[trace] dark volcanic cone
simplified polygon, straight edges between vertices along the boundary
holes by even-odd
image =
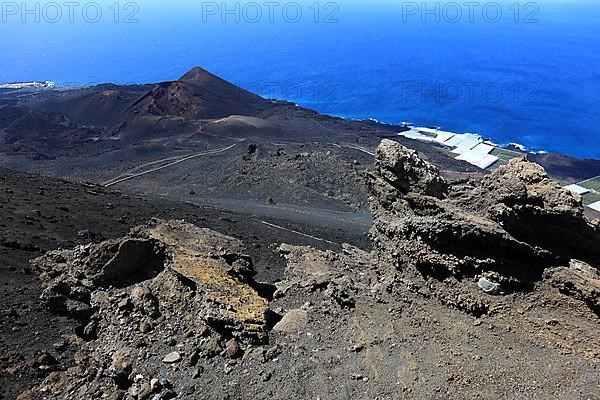
[[[271,102],[216,76],[201,68],[196,67],[176,81],[160,83],[138,101],[129,108],[130,115],[134,117],[155,116],[175,116],[193,120],[202,119],[213,119],[227,117],[231,115],[241,115],[252,116],[256,115],[270,106]]]

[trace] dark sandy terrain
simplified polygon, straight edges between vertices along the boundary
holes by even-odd
[[[359,227],[354,233],[327,228],[324,224],[309,226],[287,222],[276,218],[261,218],[250,215],[199,207],[189,204],[148,196],[128,195],[114,189],[108,190],[96,185],[72,183],[43,177],[0,170],[0,282],[2,289],[0,296],[1,322],[0,395],[11,399],[20,391],[43,378],[46,374],[36,371],[34,364],[43,351],[53,351],[53,344],[60,341],[60,334],[72,330],[75,323],[51,314],[39,300],[40,292],[39,284],[29,265],[29,260],[40,255],[45,251],[61,247],[68,248],[76,245],[123,235],[134,225],[147,222],[153,218],[183,219],[199,226],[207,226],[242,239],[247,245],[248,253],[252,254],[258,274],[257,279],[272,282],[281,277],[283,272],[283,260],[273,252],[271,245],[284,242],[303,244],[324,248],[340,247],[331,243],[351,242],[368,249],[367,228]],[[263,220],[279,226],[327,240],[317,240],[264,224]],[[70,365],[69,352],[60,361],[63,366]]]
[[[273,201],[277,204],[342,211],[367,210],[367,198],[363,173],[373,160],[373,153],[381,137],[393,135],[406,128],[367,121],[355,121],[325,116],[293,104],[260,98],[197,67],[177,81],[162,83],[153,87],[148,85],[130,86],[102,85],[94,87],[50,90],[24,97],[4,94],[0,116],[0,165],[9,168],[76,180],[115,184],[121,188],[162,195],[199,203],[195,197],[248,201],[257,204]],[[443,169],[452,173],[481,173],[467,163],[457,161],[422,143],[414,142],[412,146]]]
[[[325,399],[597,399],[600,387],[598,317],[600,311],[598,259],[599,226],[583,218],[581,203],[569,193],[555,190],[556,185],[540,167],[519,160],[483,179],[450,183],[441,178],[437,169],[408,150],[388,141],[380,146],[369,180],[370,205],[375,223],[370,232],[375,244],[372,250],[360,240],[339,246],[270,228],[250,216],[200,208],[171,201],[114,192],[96,187],[3,172],[3,184],[17,197],[6,210],[9,226],[24,232],[5,251],[11,261],[16,246],[33,258],[43,253],[27,246],[36,231],[40,245],[50,249],[64,243],[68,248],[50,252],[32,261],[30,269],[40,280],[13,270],[8,276],[30,292],[22,296],[11,292],[2,302],[19,300],[21,304],[7,306],[32,308],[26,319],[7,314],[11,327],[23,321],[33,337],[10,335],[3,383],[8,397],[33,385],[19,399],[170,399],[320,398]],[[297,225],[288,227],[333,241],[352,240],[352,232],[329,232],[324,228]],[[75,219],[116,240],[91,243],[89,238],[74,237]],[[40,189],[52,199],[29,219],[23,211],[39,203]],[[187,221],[144,220],[148,213],[165,218],[182,218]],[[530,235],[534,225],[544,226],[544,235]],[[45,332],[41,341],[32,340],[36,330]],[[55,317],[56,313],[69,315],[69,321]],[[41,293],[44,302],[33,301]]]

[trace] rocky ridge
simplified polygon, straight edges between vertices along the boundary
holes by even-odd
[[[582,266],[579,271],[597,271],[596,266],[600,265],[600,230],[598,221],[589,221],[584,217],[581,199],[562,188],[550,178],[540,166],[521,159],[515,159],[484,178],[450,185],[440,175],[436,167],[419,158],[416,152],[392,141],[384,140],[378,149],[375,167],[369,174],[370,203],[374,221],[372,236],[380,259],[395,266],[400,272],[415,273],[436,285],[442,281],[440,292],[447,293],[452,286],[455,300],[444,298],[453,304],[464,303],[461,297],[470,298],[462,306],[474,314],[487,313],[486,296],[480,293],[503,294],[519,291],[529,291],[546,276],[559,276],[570,281],[565,287],[581,287],[582,273],[591,278],[594,272],[580,272],[577,280],[571,273],[554,275],[554,271],[564,271],[572,261]],[[595,290],[578,288],[568,292],[577,293],[587,303],[596,304]],[[586,284],[597,286],[597,280],[585,278]]]

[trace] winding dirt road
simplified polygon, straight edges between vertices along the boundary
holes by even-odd
[[[109,187],[128,180],[155,172],[181,163],[194,158],[222,153],[231,149],[238,144],[234,144],[227,147],[202,152],[186,156],[177,160],[155,168],[137,173],[130,172],[114,178],[103,183],[103,186]],[[172,157],[151,162],[135,168],[130,171],[136,171],[141,167],[151,165],[162,162],[171,160],[174,158]]]

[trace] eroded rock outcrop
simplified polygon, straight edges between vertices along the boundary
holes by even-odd
[[[481,181],[480,185],[468,186],[454,190],[451,200],[467,211],[485,216],[498,223],[515,238],[526,243],[546,249],[564,260],[579,259],[595,265],[600,265],[600,231],[597,225],[584,218],[584,209],[579,196],[561,188],[559,184],[551,179],[541,166],[522,159],[513,159],[507,166],[499,168]]]
[[[66,335],[60,347],[74,349],[74,365],[64,372],[62,353],[50,349],[34,366],[50,374],[41,384],[22,395],[21,399],[141,399],[199,398],[211,400],[272,398],[282,400],[299,398],[350,399],[399,398],[501,398],[508,393],[533,399],[565,398],[575,393],[590,399],[596,394],[600,341],[598,333],[600,275],[594,263],[572,260],[577,257],[594,260],[595,248],[556,242],[560,232],[594,242],[596,227],[581,217],[579,200],[554,185],[537,166],[517,161],[481,180],[451,185],[442,179],[436,169],[397,143],[385,141],[379,150],[376,168],[370,176],[375,250],[371,253],[343,243],[336,251],[279,243],[276,250],[287,261],[282,280],[271,285],[255,283],[253,266],[239,240],[178,221],[157,221],[134,229],[124,238],[49,253],[33,262],[45,288],[43,298],[59,312],[79,318],[81,325],[76,334]],[[524,231],[537,220],[549,231],[542,237],[528,238]]]
[[[144,303],[148,289],[143,285],[151,285],[164,297],[175,286],[187,287],[191,289],[198,317],[214,328],[245,339],[260,341],[265,332],[267,300],[255,289],[260,286],[251,279],[254,273],[251,259],[243,253],[243,247],[240,241],[210,230],[175,221],[156,223],[152,226],[134,228],[130,236],[95,244],[91,244],[71,250],[61,250],[50,252],[32,263],[46,285],[42,299],[48,302],[58,311],[71,315],[86,317],[98,310],[98,306],[93,303],[100,291],[108,291],[114,287],[129,291],[131,300],[135,303]]]
[[[600,316],[600,270],[580,261],[572,260],[569,267],[561,267],[547,271],[546,275],[551,284],[558,289],[562,293],[573,297],[586,303],[596,314]]]
[[[99,398],[103,393],[121,396],[127,393],[134,398],[147,398],[152,394],[172,399],[171,387],[166,384],[150,387],[149,378],[157,373],[157,366],[185,363],[192,368],[201,358],[210,359],[217,356],[236,358],[244,354],[245,350],[267,342],[267,331],[269,320],[268,303],[261,286],[253,280],[254,271],[251,259],[243,253],[243,245],[239,240],[179,221],[158,221],[150,225],[134,228],[128,236],[100,243],[81,246],[71,250],[52,251],[32,262],[45,287],[42,298],[57,311],[81,319],[81,326],[70,340],[78,346],[74,368],[49,376],[43,398]],[[38,398],[39,392],[24,393],[23,398]]]
[[[419,158],[417,154],[395,142],[384,139],[377,152],[375,168],[369,175],[370,202],[374,221],[372,234],[378,254],[382,261],[392,263],[400,270],[412,269],[438,282],[448,278],[458,281],[468,280],[473,289],[483,282],[488,292],[506,293],[530,288],[541,279],[546,269],[568,265],[570,259],[581,259],[597,267],[600,260],[600,233],[599,228],[584,218],[581,200],[552,181],[540,166],[519,159],[509,162],[481,180],[453,185],[447,184],[434,166]],[[461,295],[470,296],[468,290]]]
[[[258,292],[259,284],[253,281],[254,272],[251,258],[243,254],[243,246],[240,241],[210,230],[179,222],[172,221],[136,231],[137,235],[146,236],[163,244],[166,248],[171,269],[192,282],[204,301],[209,302],[211,306],[204,309],[200,315],[203,320],[216,329],[238,335],[246,339],[261,339],[266,331],[267,317],[267,299]]]
[[[42,294],[42,300],[46,301],[55,312],[79,318],[88,318],[93,312],[92,295],[98,288],[107,287],[113,284],[124,285],[134,276],[138,280],[144,280],[157,273],[162,267],[163,260],[161,248],[157,242],[146,238],[127,237],[116,240],[110,240],[97,244],[91,244],[78,247],[72,250],[62,250],[52,251],[32,262],[33,266],[44,283],[45,288]]]

